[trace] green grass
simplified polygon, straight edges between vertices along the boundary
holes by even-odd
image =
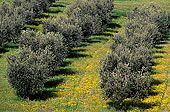
[[[0,55],[0,111],[5,112],[11,112],[16,111],[14,112],[29,111],[54,111],[63,112],[61,111],[69,112],[73,111],[102,112],[113,112],[116,110],[110,105],[109,101],[104,101],[101,95],[101,91],[99,87],[98,82],[100,78],[99,73],[100,60],[109,52],[111,41],[111,37],[107,34],[116,34],[123,31],[123,27],[127,20],[127,16],[132,9],[138,6],[140,6],[144,3],[148,4],[149,3],[155,3],[161,6],[165,10],[170,10],[170,8],[168,5],[169,0],[123,0],[115,0],[115,8],[112,13],[113,18],[110,24],[105,33],[101,33],[100,35],[94,35],[89,38],[87,42],[82,42],[80,46],[72,50],[71,55],[67,58],[62,66],[58,68],[59,70],[54,76],[49,78],[43,93],[40,97],[33,101],[27,101],[24,99],[19,98],[15,95],[13,90],[11,89],[5,76],[6,72],[6,67],[7,63],[6,56],[17,51],[17,47],[13,43],[9,43],[6,47],[8,47],[4,50],[1,50]],[[72,2],[72,0],[61,0],[54,3],[55,7],[60,5],[63,7],[58,8],[53,7],[49,7],[50,13],[43,13],[50,16],[56,16],[64,14],[64,7]],[[131,105],[135,102],[130,101],[126,103],[132,104],[128,107],[133,111],[141,111],[143,106],[147,106],[147,99],[142,102],[136,103],[136,105]],[[163,109],[169,110],[165,105],[169,105],[168,100],[167,102],[168,96],[165,95],[162,100],[165,104],[160,107],[159,112],[164,111]],[[170,55],[170,44],[165,44],[168,45],[161,50],[166,52]],[[169,88],[169,82],[167,82],[167,76],[159,76],[158,78],[165,77],[164,83]],[[149,96],[148,101],[153,102],[155,97]],[[154,60],[158,63],[162,63],[165,62],[162,57],[161,60]],[[159,91],[161,90],[160,85],[154,87]],[[38,26],[32,25],[28,25],[25,27],[35,27],[39,28]],[[62,10],[62,12],[56,14],[52,12],[59,11],[57,10]],[[37,21],[41,21],[41,17],[34,20]],[[162,91],[168,94],[169,90],[168,88],[167,91]],[[150,111],[154,111],[155,107],[156,106],[150,106],[154,108]],[[159,71],[159,65],[155,70]],[[170,67],[170,63],[169,65],[168,62],[166,67]],[[161,97],[162,94],[160,94],[156,97]],[[167,55],[164,56],[168,59]],[[147,109],[142,109],[145,111]]]
[[[65,16],[65,12],[66,6],[70,4],[71,2],[71,0],[59,0],[61,1],[57,1],[53,3],[52,2],[52,6],[48,8],[48,11],[41,14],[42,15],[38,18],[36,18],[32,21],[34,22],[28,25],[25,25],[25,28],[29,28],[34,30],[37,31],[41,31],[42,29],[42,21],[48,18],[49,17],[54,17],[61,16],[59,15]],[[73,3],[74,0],[72,0]]]
[[[12,2],[14,0],[0,0],[0,2]]]
[[[63,12],[65,8],[66,7],[62,8],[64,7],[50,7],[48,10],[49,12],[54,13]]]
[[[55,5],[66,7],[68,5],[70,5],[70,2],[66,1],[68,2],[64,1],[58,1],[52,4]]]
[[[40,27],[35,25],[25,25],[25,27],[33,30],[40,29]]]
[[[16,50],[17,49],[12,47],[14,47],[14,43],[12,46],[9,45],[11,44],[8,44],[8,47],[10,46],[11,48],[7,48],[3,49],[0,50],[0,58],[1,56],[0,61],[0,103],[1,101],[0,106],[0,110],[1,112],[10,111],[17,111],[21,110],[20,111],[23,109],[19,106],[17,106],[18,103],[22,101],[18,100],[15,99],[19,99],[14,95],[14,91],[13,91],[8,83],[6,76],[6,63],[7,65],[6,56],[8,55]],[[11,52],[6,52],[9,51]]]

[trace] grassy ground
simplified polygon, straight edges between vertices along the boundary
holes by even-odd
[[[42,15],[38,18],[35,18],[33,22],[30,24],[29,25],[25,25],[26,28],[28,28],[32,29],[36,31],[42,31],[42,21],[46,20],[48,17],[54,17],[61,16],[65,16],[65,12],[66,6],[67,6],[73,2],[75,0],[58,0],[60,1],[55,1],[57,2],[52,3],[52,6],[48,8],[48,11],[41,14]]]
[[[12,0],[0,0],[0,2],[10,2],[14,0]]]
[[[66,60],[62,67],[60,67],[58,72],[54,76],[49,78],[49,81],[45,84],[47,88],[44,88],[44,94],[37,99],[33,101],[27,101],[23,99],[18,98],[10,87],[5,76],[6,70],[5,72],[7,62],[6,60],[6,56],[13,52],[17,51],[16,47],[12,45],[7,46],[5,50],[1,50],[0,55],[0,112],[10,112],[14,111],[18,112],[25,111],[44,111],[69,112],[73,111],[77,112],[81,111],[94,112],[105,112],[110,111],[114,112],[116,110],[112,106],[110,101],[104,101],[102,98],[101,91],[98,84],[99,80],[100,80],[99,75],[100,60],[109,52],[109,47],[111,43],[111,38],[112,34],[116,34],[119,32],[123,31],[123,27],[127,19],[127,15],[134,7],[142,5],[144,3],[155,3],[159,5],[166,10],[170,10],[168,6],[169,1],[167,0],[129,0],[115,0],[115,8],[112,13],[113,17],[112,21],[106,31],[98,35],[91,36],[86,42],[82,42],[78,48],[74,48],[71,52],[70,56]],[[153,76],[154,80],[152,88],[152,91],[149,97],[143,101],[134,103],[131,99],[127,101],[127,105],[128,111],[158,111],[160,112],[165,111],[169,111],[170,104],[168,100],[170,96],[169,93],[170,92],[169,81],[170,80],[168,74],[170,64],[170,43],[168,37],[170,36],[167,32],[164,39],[155,49],[157,52],[155,55],[155,65],[153,66],[154,72]],[[44,15],[53,15],[57,16],[54,12],[59,12],[59,14],[63,14],[64,9],[62,6],[71,4],[71,0],[61,0],[58,2],[54,3],[53,7],[49,8],[50,13],[44,13]],[[35,20],[40,21],[41,18]],[[62,7],[58,8],[59,4]],[[62,11],[57,11],[61,9]],[[5,51],[10,50],[7,52]]]
[[[154,80],[152,86],[152,92],[150,96],[148,96],[148,98],[143,101],[143,102],[149,106],[147,110],[150,111],[157,111],[161,112],[166,111],[166,112],[170,111],[170,104],[169,100],[170,96],[169,91],[170,93],[170,82],[169,84],[170,79],[169,75],[170,75],[170,41],[170,32],[168,32],[168,33],[164,35],[164,39],[159,43],[157,44],[155,48],[156,52],[154,58],[155,56],[154,62],[155,60],[155,65],[153,66],[154,74],[152,75]]]

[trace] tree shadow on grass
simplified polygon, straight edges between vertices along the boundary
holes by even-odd
[[[53,98],[58,97],[57,93],[59,91],[54,90],[45,90],[45,92],[44,90],[39,98],[41,100],[46,100],[50,98]]]
[[[72,49],[71,52],[80,52],[87,51],[87,49],[79,48],[81,49]]]
[[[168,40],[167,41],[168,38],[164,36],[163,37],[163,38],[155,43],[154,44],[154,48],[158,49],[162,49],[164,47],[162,46],[160,45],[167,44],[169,43],[167,42]]]
[[[165,34],[167,33],[163,34],[161,39],[154,44],[156,46],[157,45],[166,44],[170,43],[167,41],[170,41],[170,34]]]
[[[139,100],[131,99],[129,100],[124,100],[123,103],[121,103],[117,101],[113,101],[107,102],[108,108],[110,109],[114,107],[115,109],[119,111],[123,111],[127,112],[127,111],[132,109],[136,107],[140,110],[143,110],[153,108],[153,106],[158,106],[161,104],[152,102],[150,103],[142,102],[142,100]],[[159,94],[159,92],[155,92],[154,90],[155,90],[152,86],[158,85],[163,83],[162,81],[154,79],[152,79],[151,84],[151,86],[148,93],[148,96],[144,97],[147,98],[149,96],[155,96]]]
[[[170,34],[165,33],[164,35],[163,33],[161,40],[159,41],[169,41],[170,39]]]
[[[57,70],[53,73],[53,76],[63,75],[67,76],[68,75],[74,75],[77,71],[74,70],[70,68],[61,68]]]
[[[115,28],[121,28],[121,25],[120,25],[116,23],[110,23],[107,25],[107,29],[104,31],[109,32],[119,33],[117,32],[119,31]],[[112,34],[108,35],[108,33],[103,35],[108,36],[112,36]]]
[[[109,23],[107,26],[110,28],[114,29],[117,28],[121,28],[121,25],[120,25],[116,23]]]
[[[162,34],[162,38],[160,40],[155,43],[154,42],[154,46],[160,45],[163,44],[168,44],[169,42],[167,41],[170,41],[170,34],[164,33],[166,34]]]
[[[110,39],[106,38],[105,34],[106,35],[113,35],[110,33],[102,32],[104,33],[100,32],[101,33],[93,35],[89,38],[85,38],[81,41],[85,44],[86,44],[88,45],[87,46],[94,43],[99,43],[106,42]],[[100,36],[100,34],[101,34],[101,35]],[[85,45],[85,46],[86,46],[86,45]]]
[[[66,7],[66,5],[58,4],[53,4],[52,7]]]
[[[101,32],[100,33],[95,35],[100,36],[102,35],[105,36],[115,36],[111,33]]]
[[[73,62],[69,61],[65,61],[59,66],[61,67],[65,67],[71,64]]]
[[[81,44],[76,47],[85,47],[89,46],[89,43],[81,43]]]
[[[28,25],[34,25],[38,26],[38,25],[42,24],[42,21],[36,21],[35,20],[31,21]]]
[[[152,68],[151,73],[153,75],[160,74],[160,72],[155,70],[157,69],[156,68]],[[161,64],[157,62],[158,63],[154,63],[156,64],[151,66],[155,66]],[[155,79],[151,80],[152,81]]]
[[[0,53],[5,53],[9,51],[9,50],[5,48],[1,48],[0,46]]]
[[[79,53],[75,52],[70,52],[69,56],[66,58],[77,58],[88,57],[92,57],[90,55],[86,54]]]
[[[119,17],[120,17],[122,16],[127,17],[128,13],[124,11],[113,11],[111,12],[112,16],[115,15]]]
[[[63,12],[62,10],[56,10],[54,11],[48,11],[48,13],[54,13],[55,14]]]
[[[157,62],[152,61],[154,62],[150,63],[153,65],[150,66],[155,66],[161,64]],[[156,71],[152,70],[152,74],[155,74],[155,72]]]
[[[94,43],[98,43],[102,41],[98,40],[89,38],[85,38],[87,39],[83,39],[83,42],[90,43],[88,44]]]
[[[107,32],[111,32],[118,33],[120,31],[113,29],[106,29]]]
[[[163,83],[164,82],[159,80],[153,79],[152,78],[151,85],[151,86],[158,85]]]
[[[118,111],[123,111],[127,112],[127,111],[132,109],[136,107],[140,109],[138,110],[143,110],[153,108],[153,106],[157,106],[160,104],[158,103],[149,103],[143,102],[139,100],[134,100],[130,99],[132,100],[126,100],[122,102],[124,103],[120,104],[119,102],[107,102],[108,108],[109,109],[111,109],[113,107]]]
[[[9,52],[9,49],[7,48],[17,49],[19,46],[20,45],[10,42],[5,44],[4,43],[3,47],[0,47],[0,53],[4,53]],[[1,58],[1,54],[0,56]]]
[[[116,19],[120,18],[120,16],[115,15],[111,15],[111,18]]]
[[[153,56],[153,58],[158,59],[159,58],[163,58],[163,56],[158,56],[160,55],[156,56]]]
[[[54,98],[59,96],[57,94],[58,90],[56,88],[58,85],[64,82],[64,79],[62,78],[60,79],[50,80],[45,83],[44,86],[45,87],[43,91],[42,92],[29,97],[29,100],[33,101],[33,100],[37,101],[46,100],[50,98]]]
[[[42,12],[41,16],[40,14],[38,18],[49,18],[50,16],[51,15],[43,14]]]
[[[152,79],[151,84],[151,86],[148,92],[148,96],[155,96],[159,94],[159,92],[155,92],[154,90],[156,89],[152,87],[155,86],[157,86],[163,83],[162,81],[154,79]]]
[[[20,45],[12,42],[10,42],[6,44],[5,43],[4,48],[18,48],[19,46]]]
[[[168,42],[164,41],[160,41],[155,43],[157,45],[164,44],[168,44]]]
[[[154,48],[158,49],[162,49],[163,47],[164,46],[160,46],[154,45]]]
[[[54,88],[65,81],[64,80],[62,77],[61,79],[51,80],[46,82],[44,85],[45,88],[53,88],[54,86]]]
[[[93,35],[92,39],[98,40],[101,41],[108,41],[109,40],[106,36],[98,35]]]
[[[44,100],[44,101],[50,98],[53,98],[58,97],[57,92],[58,91],[54,89],[56,88],[49,90],[44,90],[40,93],[33,96],[31,96],[30,95],[29,100],[34,101],[32,100],[39,101]]]
[[[154,53],[167,53],[165,51],[159,50],[161,51],[157,51]]]
[[[110,40],[107,38],[96,38],[99,40],[106,41]]]
[[[124,103],[125,105],[125,110],[124,108],[125,111],[129,110],[133,107],[137,107],[141,110],[143,110],[153,108],[153,106],[157,106],[160,104],[156,103],[148,103],[140,101],[136,101],[128,102],[128,101]]]

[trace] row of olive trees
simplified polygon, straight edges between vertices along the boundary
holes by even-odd
[[[55,71],[56,67],[61,65],[63,61],[68,54],[70,49],[79,45],[83,37],[86,37],[92,34],[96,34],[104,29],[106,23],[108,23],[110,19],[110,13],[113,7],[112,0],[104,0],[106,1],[100,0],[77,0],[76,2],[70,5],[67,9],[67,17],[61,16],[56,18],[52,17],[43,22],[43,32],[36,33],[30,30],[24,31],[21,36],[20,41],[21,47],[19,53],[13,55],[8,57],[8,65],[7,76],[9,77],[9,81],[11,85],[15,90],[17,95],[24,98],[30,97],[35,95],[41,93],[45,83],[50,75]]]
[[[48,8],[51,2],[53,2],[53,0],[14,0],[10,5],[4,2],[3,1],[0,5],[0,46],[2,47],[6,42],[15,41],[16,41],[21,34],[21,30],[23,30],[25,24],[26,24],[32,21],[32,19],[39,15]]]
[[[104,30],[107,24],[110,20],[111,16],[111,12],[113,8],[113,0],[104,0],[106,1],[100,0],[78,0],[72,4],[68,7],[67,8],[67,12],[66,10],[67,17],[59,16],[61,17],[55,18],[50,18],[43,22],[43,31],[44,33],[51,32],[58,32],[64,36],[66,40],[66,45],[67,43],[69,48],[76,47],[80,43],[82,39],[89,36],[93,34],[96,34]]]
[[[135,99],[138,98],[143,98],[147,96],[149,91],[149,89],[151,82],[151,72],[152,68],[151,68],[153,61],[153,53],[154,53],[152,49],[155,43],[159,41],[162,38],[161,33],[165,33],[170,22],[169,19],[170,19],[167,12],[163,11],[158,7],[152,4],[148,6],[145,6],[145,5],[140,8],[135,8],[128,17],[128,20],[126,25],[125,26],[125,30],[123,34],[118,35],[114,36],[113,41],[114,41],[111,47],[111,52],[102,60],[101,65],[101,71],[100,73],[101,81],[100,85],[103,90],[104,97],[107,99],[109,98],[113,101],[119,102],[120,105],[124,99],[129,98]]]

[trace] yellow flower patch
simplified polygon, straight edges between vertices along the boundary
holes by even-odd
[[[152,75],[152,76],[154,80],[160,81],[160,84],[157,84],[152,86],[153,90],[151,90],[157,94],[149,96],[148,97],[148,98],[142,101],[149,104],[154,103],[155,105],[148,109],[146,109],[146,111],[150,111],[154,112],[158,111],[159,112],[166,112],[170,111],[170,100],[169,102],[170,96],[170,82],[169,84],[170,78],[170,44],[168,43],[169,44],[160,45],[164,48],[161,49],[161,51],[166,51],[163,53],[155,53],[155,56],[159,56],[159,57],[154,59],[155,62],[158,62],[158,64],[154,66],[153,67],[153,68],[156,72],[157,73]]]

